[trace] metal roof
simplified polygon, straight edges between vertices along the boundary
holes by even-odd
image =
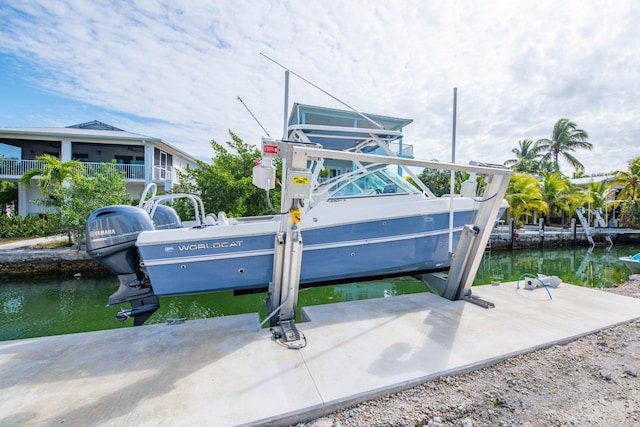
[[[158,138],[125,131],[104,123],[97,121],[93,121],[77,125],[73,125],[68,127],[0,127],[0,138],[30,140],[41,140],[54,141],[64,139],[70,139],[76,142],[108,143],[109,141],[116,142],[138,143],[141,145],[146,142],[150,142],[168,152],[178,154],[195,163],[198,159],[178,148]]]
[[[62,127],[0,127],[0,136],[13,135],[48,137],[54,137],[58,138],[65,137],[75,138],[82,137],[87,138],[110,139],[115,139],[155,141],[159,141],[161,139],[124,131],[89,129]]]

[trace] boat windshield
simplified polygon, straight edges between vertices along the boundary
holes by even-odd
[[[335,177],[323,183],[317,187],[316,192],[325,194],[325,197],[332,198],[355,197],[377,195],[407,194],[420,193],[419,189],[389,169],[384,165],[370,165],[352,172]]]

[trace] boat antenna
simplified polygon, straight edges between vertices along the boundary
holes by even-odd
[[[242,104],[249,113],[254,119],[257,123],[267,135],[270,139],[271,137],[271,136],[268,132],[262,125],[260,122],[247,106],[239,96],[237,96],[237,98]]]
[[[339,99],[323,89],[301,76],[273,59],[262,53],[259,54],[279,66],[322,92],[343,105],[373,124],[380,129],[384,129],[384,127],[370,118],[368,116],[352,107],[343,101]]]

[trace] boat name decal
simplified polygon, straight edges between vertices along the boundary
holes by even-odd
[[[236,247],[240,247],[244,241],[238,240],[236,241],[228,241],[207,243],[203,243],[183,245],[178,245],[178,249],[181,251],[194,251],[206,249],[214,249]]]

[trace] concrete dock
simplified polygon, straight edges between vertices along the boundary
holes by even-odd
[[[302,350],[287,350],[272,339],[269,330],[258,330],[258,314],[230,316],[168,325],[156,325],[68,335],[0,342],[0,426],[26,425],[105,426],[187,426],[284,425],[312,419],[342,407],[416,385],[444,375],[454,375],[492,364],[508,357],[565,342],[602,329],[640,318],[640,300],[567,284],[550,289],[552,300],[544,289],[517,289],[514,282],[472,288],[475,295],[496,304],[494,309],[485,309],[463,301],[454,302],[426,293],[303,308],[307,321],[297,325],[308,341]]]

